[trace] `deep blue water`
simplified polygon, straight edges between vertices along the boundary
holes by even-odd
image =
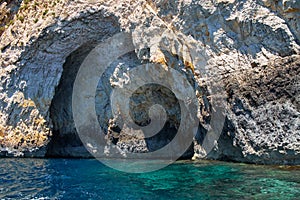
[[[178,162],[158,171],[140,174],[130,174],[114,170],[107,167],[96,160],[89,159],[0,159],[0,199],[300,199],[300,168],[294,167],[257,166],[253,165],[203,161],[197,162]]]

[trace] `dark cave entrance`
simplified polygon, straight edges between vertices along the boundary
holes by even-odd
[[[99,43],[95,42],[89,42],[71,53],[67,58],[63,66],[63,72],[59,84],[56,88],[54,97],[51,104],[50,111],[50,116],[53,123],[53,135],[51,141],[48,146],[47,153],[47,157],[93,157],[84,147],[77,133],[73,119],[72,106],[72,99],[73,85],[78,71],[83,61],[90,51]],[[123,147],[131,149],[147,149],[151,152],[159,149],[163,147],[173,139],[177,132],[177,128],[180,123],[180,105],[174,94],[166,88],[155,84],[153,85],[146,85],[139,88],[132,98],[132,105],[130,105],[131,116],[137,124],[143,126],[149,124],[148,108],[153,104],[159,104],[166,108],[166,110],[171,110],[168,114],[168,119],[163,129],[154,136],[150,138],[145,139],[145,146],[142,147],[138,146],[141,142],[134,139],[135,141],[128,141],[128,138],[119,139],[111,138],[115,144],[122,148]],[[95,98],[96,111],[98,116],[98,121],[105,133],[108,131],[109,121],[112,117],[110,105],[110,92],[113,88],[110,84],[110,79],[113,75],[115,70],[121,63],[126,64],[128,68],[132,68],[142,63],[133,51],[115,60],[107,70],[103,76],[99,81],[97,91]],[[193,145],[191,146],[181,158],[187,159],[193,157]],[[151,102],[144,102],[145,99]],[[132,145],[138,145],[133,148]],[[120,125],[119,129],[123,129]]]
[[[88,54],[97,44],[97,42],[90,42],[83,45],[73,52],[67,57],[65,62],[63,66],[63,72],[59,84],[56,88],[54,97],[51,104],[50,111],[50,117],[54,126],[52,130],[53,134],[47,150],[47,156],[52,157],[74,157],[72,156],[84,157],[89,156],[88,151],[84,148],[82,143],[77,133],[74,122],[73,118],[72,107],[72,97],[73,85],[76,78],[77,73],[83,61]]]

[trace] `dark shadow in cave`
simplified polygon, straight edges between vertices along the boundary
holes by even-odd
[[[181,122],[181,114],[180,103],[178,99],[174,93],[170,89],[158,84],[146,84],[136,90],[133,94],[130,99],[130,115],[137,125],[142,126],[146,126],[150,124],[151,120],[148,114],[150,107],[156,104],[160,105],[166,110],[167,119],[162,129],[156,134],[152,136],[145,139],[146,144],[149,151],[152,152],[160,149],[169,144],[174,138],[178,132],[178,128]],[[193,150],[192,146],[183,154],[182,158],[191,158],[193,155]],[[145,108],[142,111],[145,114],[143,119],[140,115],[141,110],[137,109],[136,108],[134,101],[140,102],[139,107]],[[142,100],[146,98],[148,101]]]
[[[74,122],[73,118],[72,107],[72,95],[74,82],[76,78],[77,73],[81,65],[88,53],[99,43],[95,41],[92,41],[83,45],[68,56],[63,66],[63,72],[60,81],[59,85],[55,88],[55,94],[51,104],[50,111],[50,117],[53,123],[53,127],[52,131],[53,133],[52,138],[48,146],[47,152],[46,156],[51,157],[71,157],[75,155],[77,157],[92,157],[89,153],[85,148],[82,143],[77,133]]]
[[[50,114],[53,124],[53,135],[50,143],[49,143],[46,156],[49,157],[92,157],[92,155],[86,150],[79,137],[76,130],[73,118],[72,107],[72,99],[73,85],[78,71],[83,61],[88,54],[98,43],[96,42],[89,42],[70,54],[67,58],[63,66],[63,72],[59,84],[56,88],[55,94],[50,109]],[[145,126],[149,123],[149,117],[147,114],[150,107],[155,104],[161,105],[167,110],[168,119],[161,131],[152,137],[145,139],[146,144],[149,151],[152,152],[161,148],[168,144],[174,138],[177,133],[177,129],[180,124],[180,104],[174,93],[170,90],[159,85],[152,84],[141,86],[132,97],[135,101],[134,105],[138,102],[138,106],[145,108],[142,112],[146,113],[146,117],[141,117],[140,109],[136,109],[133,105],[130,108],[131,115],[138,125]],[[126,63],[130,65],[130,68],[133,68],[135,64],[140,64],[134,52],[131,52],[117,59],[116,62],[111,65],[100,80],[97,90],[96,97],[96,110],[98,117],[105,115],[109,116],[112,114],[103,111],[104,108],[98,105],[97,102],[102,99],[97,99],[97,94],[106,91],[106,92],[111,90],[108,88],[104,89],[103,87],[111,87],[107,82],[112,75],[116,66],[120,63]],[[182,157],[186,159],[193,157],[193,146],[191,140],[191,146]],[[99,124],[103,125],[102,129],[106,132],[108,120],[104,118],[99,119]],[[110,108],[110,102],[108,98],[107,106]],[[118,141],[117,140],[112,142],[117,145]]]

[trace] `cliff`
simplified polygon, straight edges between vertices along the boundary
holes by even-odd
[[[112,60],[97,84],[94,105],[99,124],[103,131],[108,142],[127,152],[145,153],[156,151],[172,141],[179,130],[187,133],[192,127],[187,125],[192,121],[199,128],[183,157],[198,159],[203,158],[269,164],[300,164],[300,54],[300,2],[295,0],[228,0],[204,1],[183,0],[133,1],[129,0],[115,1],[78,0],[74,1],[60,0],[48,1],[36,0],[24,1],[2,1],[0,6],[1,14],[0,62],[1,66],[0,78],[0,151],[2,156],[63,156],[86,157],[91,156],[82,144],[82,138],[78,135],[74,121],[72,102],[73,88],[79,70],[84,60],[95,47],[119,33],[131,33],[133,47],[131,51]],[[117,113],[110,98],[112,92],[135,80],[130,73],[138,66],[152,63],[161,64],[164,74],[170,74],[162,77],[154,71],[136,70],[134,76],[152,83],[137,88],[129,97],[130,116],[136,124],[143,127],[149,125],[157,116],[166,115],[166,122],[157,135],[145,139],[141,131],[117,124],[123,113]],[[188,120],[191,113],[186,114],[181,104],[188,90],[179,77],[184,78],[192,87],[198,108],[188,110],[195,111],[198,121]],[[110,58],[121,49],[107,48],[101,49],[102,61]],[[180,140],[172,143],[172,149],[179,148],[182,144]],[[158,103],[166,110],[162,115],[158,107],[151,106]],[[161,86],[158,80],[165,80],[170,87]],[[122,103],[124,97],[115,97],[116,102]]]

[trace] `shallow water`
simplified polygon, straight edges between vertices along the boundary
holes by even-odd
[[[300,167],[288,167],[262,166],[206,161],[193,162],[181,161],[175,163],[161,170],[149,173],[135,174],[130,174],[114,170],[107,167],[96,160],[89,159],[0,159],[0,199],[299,199],[300,195]]]

